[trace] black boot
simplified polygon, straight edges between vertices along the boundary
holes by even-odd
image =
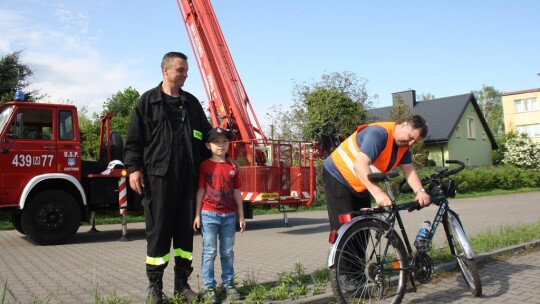
[[[174,266],[174,294],[182,294],[186,298],[188,302],[191,302],[199,297],[199,294],[194,292],[191,288],[187,281],[194,268],[190,267]]]
[[[158,272],[152,271],[154,272],[147,272],[147,276],[149,281],[148,293],[146,303],[149,304],[166,304],[170,302],[164,297],[162,290],[163,290],[163,284],[162,280],[163,276],[163,272]]]

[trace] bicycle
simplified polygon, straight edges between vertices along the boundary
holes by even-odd
[[[409,280],[412,291],[416,291],[416,283],[425,284],[432,280],[434,266],[431,259],[427,253],[431,246],[413,251],[399,211],[407,210],[411,212],[422,208],[416,200],[401,204],[396,204],[389,181],[400,174],[394,172],[384,173],[373,173],[368,175],[370,181],[379,183],[385,182],[386,190],[393,203],[392,208],[366,208],[338,216],[342,225],[338,231],[330,234],[331,247],[328,258],[329,275],[332,287],[337,303],[361,303],[384,299],[393,296],[392,303],[400,303],[406,293]],[[422,183],[431,196],[431,202],[439,207],[427,238],[430,245],[439,223],[443,224],[451,253],[455,257],[470,292],[476,297],[481,295],[482,289],[477,267],[474,261],[474,254],[457,213],[450,209],[448,199],[456,196],[456,183],[448,177],[464,169],[465,165],[458,160],[448,160],[446,164],[456,164],[460,167],[451,170],[447,168],[422,179]],[[413,192],[404,188],[405,180],[398,185],[401,192]],[[395,230],[396,222],[400,233]]]

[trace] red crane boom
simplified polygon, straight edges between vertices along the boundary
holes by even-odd
[[[303,206],[311,204],[315,195],[315,176],[312,157],[313,151],[311,144],[289,141],[277,141],[267,138],[262,131],[237,70],[211,4],[209,0],[176,0],[181,15],[199,68],[209,102],[209,110],[213,125],[231,130],[234,137],[229,154],[241,164],[242,191],[243,199],[253,204],[267,204],[283,206]]]

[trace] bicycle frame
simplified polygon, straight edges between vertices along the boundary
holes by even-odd
[[[385,212],[383,209],[373,214],[363,214],[364,211],[353,212],[353,216],[352,220],[342,225],[338,231],[336,239],[330,249],[327,262],[327,267],[332,267],[335,262],[335,257],[337,249],[342,237],[349,228],[359,221],[367,219],[371,219],[386,222],[391,229],[395,229],[396,221],[404,242],[408,255],[411,256],[414,252],[406,232],[404,224],[399,211],[408,210],[412,211],[418,209],[420,204],[416,201],[395,205],[387,219],[382,216]],[[451,251],[454,251],[455,241],[449,231],[448,225],[454,225],[455,229],[458,233],[457,237],[466,241],[465,233],[461,227],[458,215],[449,208],[449,203],[446,197],[442,196],[436,197],[432,197],[433,203],[439,206],[438,210],[433,221],[432,227],[428,238],[431,242],[441,221],[445,230],[446,236],[450,244]],[[464,250],[467,258],[473,258],[473,252],[472,247],[468,246],[468,242],[461,242],[465,245]]]
[[[449,227],[446,225],[453,225],[458,233],[457,237],[466,241],[466,237],[465,233],[461,227],[459,217],[454,211],[449,208],[449,203],[445,196],[437,197],[431,198],[435,201],[433,203],[439,206],[439,208],[432,223],[431,229],[428,238],[431,243],[439,225],[442,221],[445,232],[452,251],[455,245],[455,241],[449,231]],[[396,218],[394,222],[397,221],[403,240],[409,255],[413,254],[413,250],[405,230],[405,227],[400,214],[400,211],[405,210],[414,210],[418,208],[418,202],[410,202],[395,206],[393,214]],[[464,248],[465,254],[468,259],[473,258],[473,251],[467,242],[462,242],[467,245]],[[389,223],[392,227],[392,220],[390,217]],[[455,252],[451,253],[455,255]]]
[[[342,224],[339,230],[330,232],[329,240],[332,244],[329,251],[327,265],[330,269],[331,283],[338,303],[348,303],[352,298],[355,303],[357,296],[381,299],[389,292],[395,295],[392,303],[399,303],[408,290],[416,291],[416,284],[427,284],[433,277],[433,263],[427,252],[412,246],[400,213],[404,210],[412,211],[422,209],[417,200],[397,205],[389,181],[398,175],[394,172],[387,173],[370,173],[367,178],[376,183],[385,182],[386,191],[394,205],[389,209],[379,207],[362,209],[339,215],[338,221]],[[470,292],[476,297],[483,293],[477,267],[473,260],[473,251],[468,241],[457,213],[450,209],[448,198],[453,198],[456,192],[454,180],[450,179],[442,179],[462,170],[465,166],[462,162],[454,160],[446,162],[458,164],[459,168],[450,170],[445,169],[422,179],[422,185],[428,185],[432,203],[438,206],[427,240],[431,243],[441,221],[444,228],[450,250],[457,262]],[[405,181],[400,184],[399,189],[402,193],[413,192],[402,187]],[[363,250],[357,246],[364,246]]]

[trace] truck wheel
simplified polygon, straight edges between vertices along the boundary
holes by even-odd
[[[17,212],[11,212],[11,221],[13,225],[17,231],[24,235],[26,235],[22,227],[21,220],[21,213]]]
[[[80,225],[81,212],[77,201],[71,195],[64,191],[58,190],[46,190],[33,196],[27,203],[22,213],[21,219],[22,227],[28,236],[35,242],[41,245],[59,244],[64,243],[75,235]]]

